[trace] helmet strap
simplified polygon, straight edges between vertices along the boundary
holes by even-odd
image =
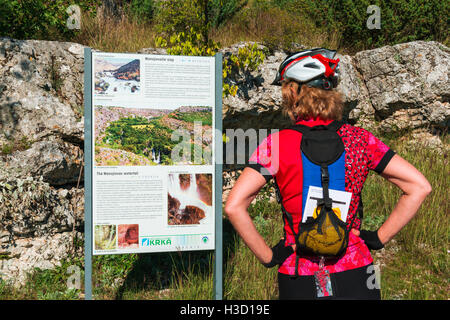
[[[311,87],[320,88],[320,89],[329,90],[333,89],[333,82],[325,77],[323,77],[323,76],[319,78],[305,83],[303,83]]]

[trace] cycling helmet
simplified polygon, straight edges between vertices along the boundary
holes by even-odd
[[[331,90],[337,86],[339,74],[339,66],[338,68],[339,59],[333,59],[336,54],[336,51],[323,48],[315,48],[294,53],[290,55],[281,63],[275,79],[272,84],[275,85],[281,85],[281,82],[285,80],[294,80],[302,84],[327,90]]]

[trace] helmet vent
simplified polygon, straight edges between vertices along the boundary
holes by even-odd
[[[309,64],[305,64],[304,67],[318,69],[320,69],[320,67],[314,63],[307,63]]]

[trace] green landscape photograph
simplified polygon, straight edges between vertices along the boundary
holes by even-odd
[[[205,157],[201,163],[194,163],[194,153],[196,148],[203,153],[211,149],[212,137],[212,109],[208,107],[181,107],[174,110],[162,109],[145,109],[95,106],[95,163],[99,166],[173,165],[190,164],[211,164],[211,160]],[[179,155],[179,161],[175,156],[172,160],[172,149],[181,142],[179,138],[171,136],[176,130],[191,140],[188,154],[190,158]],[[194,132],[195,123],[201,128],[201,132]],[[202,139],[195,139],[193,134],[200,134]]]

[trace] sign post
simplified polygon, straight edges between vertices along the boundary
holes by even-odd
[[[220,53],[213,57],[176,56],[118,53],[93,52],[86,47],[84,69],[85,141],[85,299],[92,299],[92,255],[208,250],[215,250],[214,285],[214,299],[222,299],[223,286],[222,249],[222,57]]]
[[[91,162],[92,156],[92,121],[91,117],[92,111],[92,53],[90,48],[84,48],[84,111],[85,115],[84,130],[84,172],[85,174],[84,178],[85,198],[84,209],[85,215],[84,224],[85,244],[84,242],[85,252],[85,300],[92,300],[92,160]]]
[[[216,132],[215,137],[215,157],[216,161],[215,166],[215,197],[216,201],[215,212],[215,238],[216,242],[215,247],[215,257],[214,282],[215,300],[223,300],[223,232],[222,209],[222,190],[223,183],[222,166],[223,158],[222,135],[221,133],[223,129],[222,126],[222,54],[218,53],[215,57],[215,105],[216,109],[215,116],[215,128]]]

